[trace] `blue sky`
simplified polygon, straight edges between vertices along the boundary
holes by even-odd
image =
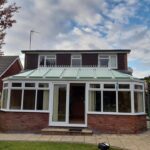
[[[34,30],[40,33],[32,35],[32,49],[109,49],[113,48],[122,49],[131,49],[132,51],[129,55],[129,66],[133,68],[134,72],[133,75],[138,77],[142,77],[150,75],[150,0],[43,0],[39,1],[35,0],[8,0],[9,3],[16,2],[18,6],[22,6],[20,10],[14,17],[18,22],[10,29],[8,29],[4,48],[5,54],[12,55],[20,55],[22,61],[24,57],[21,53],[21,49],[29,49],[29,34],[30,30]]]

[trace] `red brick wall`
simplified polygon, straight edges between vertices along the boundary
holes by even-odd
[[[88,127],[92,129],[93,129],[94,132],[103,133],[138,133],[146,130],[146,116],[144,115],[133,116],[129,115],[97,115],[89,114],[88,117]]]
[[[6,112],[0,111],[0,130],[3,131],[39,131],[39,130],[48,126],[49,114],[47,113],[40,113],[18,112]]]
[[[1,76],[3,77],[0,77],[0,93],[2,90],[3,84],[2,79],[3,79],[9,76],[14,75],[20,72],[21,72],[22,69],[20,65],[18,60]]]

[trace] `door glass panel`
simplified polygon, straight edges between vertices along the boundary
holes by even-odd
[[[66,120],[66,90],[67,86],[62,84],[56,84],[54,85],[54,89],[53,104],[53,112],[52,121],[57,122],[65,122]]]

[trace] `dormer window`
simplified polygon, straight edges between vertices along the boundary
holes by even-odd
[[[117,69],[117,56],[115,55],[99,55],[98,60],[98,65],[101,67],[106,68],[110,68]]]
[[[55,66],[56,64],[56,55],[51,55],[43,56],[43,55],[39,57],[39,65],[40,67],[44,67]]]
[[[72,55],[71,58],[71,66],[74,67],[80,67],[82,64],[82,59],[81,55]]]

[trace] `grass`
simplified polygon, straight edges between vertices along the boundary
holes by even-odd
[[[49,142],[14,142],[0,141],[0,150],[98,150],[97,145],[85,144],[81,144],[69,143],[65,143]],[[120,149],[110,148],[112,149],[110,150],[122,150]]]

